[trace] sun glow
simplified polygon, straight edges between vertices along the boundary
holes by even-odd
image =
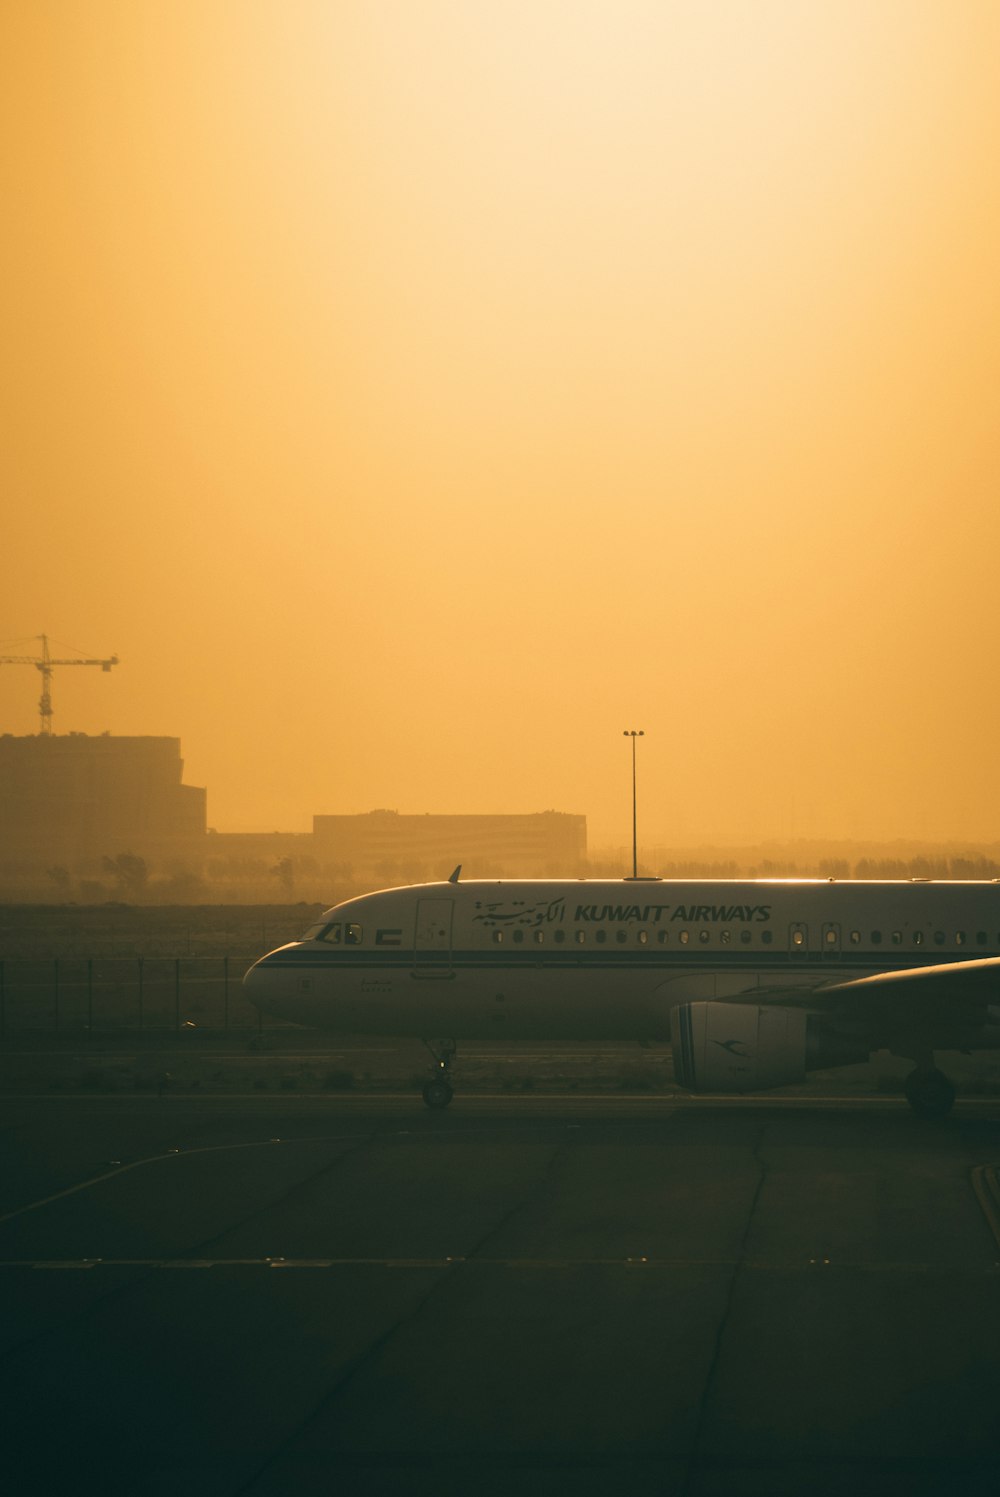
[[[643,719],[647,829],[659,838],[787,832],[793,799],[799,829],[838,835],[1000,835],[992,813],[994,705],[983,685],[982,646],[992,636],[999,395],[998,11],[990,4],[643,3],[554,0],[483,3],[74,3],[7,6],[2,22],[7,315],[5,492],[10,496],[5,635],[49,631],[122,656],[113,705],[68,682],[61,728],[182,735],[190,781],[208,784],[215,825],[307,826],[313,811],[565,809],[588,812],[595,840],[626,824],[618,721]],[[0,679],[4,729],[31,732],[34,700],[10,674]],[[947,711],[926,710],[946,687]]]

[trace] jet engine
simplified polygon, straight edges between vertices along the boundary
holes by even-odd
[[[690,1091],[731,1093],[770,1088],[803,1081],[807,1070],[861,1062],[868,1059],[869,1047],[855,1037],[842,1037],[824,1028],[801,1008],[705,1001],[681,1005],[673,1011],[672,1032],[674,1070],[678,1083]]]

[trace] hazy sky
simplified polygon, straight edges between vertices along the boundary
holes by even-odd
[[[55,730],[180,736],[190,783],[207,785],[212,826],[308,830],[313,812],[569,810],[588,814],[592,844],[629,839],[629,728],[639,728],[641,841],[800,835],[998,838],[996,641],[1000,510],[1000,6],[992,0],[154,0],[6,0],[0,11],[3,350],[0,649],[38,633],[123,662],[113,673],[64,669],[54,677]],[[0,731],[36,732],[38,676],[27,667],[0,667]]]

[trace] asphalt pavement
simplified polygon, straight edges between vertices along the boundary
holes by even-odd
[[[414,1096],[119,1096],[8,1097],[0,1106],[5,1164],[0,1192],[0,1405],[5,1411],[4,1467],[10,1491],[229,1494],[660,1493],[697,1497],[1000,1491],[996,1412],[1000,1404],[1000,1102],[969,1098],[946,1123],[920,1122],[896,1098],[691,1100],[670,1096],[462,1096],[443,1114],[428,1113]]]

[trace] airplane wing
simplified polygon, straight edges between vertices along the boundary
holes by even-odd
[[[753,988],[715,1001],[693,1000],[679,1006],[671,1017],[675,1073],[680,1084],[695,1092],[741,1092],[765,1089],[803,1079],[807,1071],[856,1064],[882,1049],[916,1062],[906,1084],[906,1097],[915,1111],[927,1116],[944,1116],[954,1100],[954,1087],[934,1065],[935,1052],[1000,1049],[1000,957],[937,964],[847,978],[832,972],[825,981]]]
[[[943,1049],[951,1039],[958,1049],[963,1035],[990,1022],[1000,1025],[1000,958],[992,957],[877,973],[837,982],[747,991],[740,1000],[804,1009],[836,1028],[882,1036],[897,1035],[902,1032],[940,1033],[945,1037],[935,1042]],[[988,1012],[995,1007],[995,1017]]]
[[[864,1012],[876,1007],[909,1010],[915,1007],[933,1007],[945,1000],[976,1007],[1000,1004],[1000,956],[873,973],[839,982],[817,982],[746,989],[745,1000],[809,1008],[817,1012],[838,1010]]]

